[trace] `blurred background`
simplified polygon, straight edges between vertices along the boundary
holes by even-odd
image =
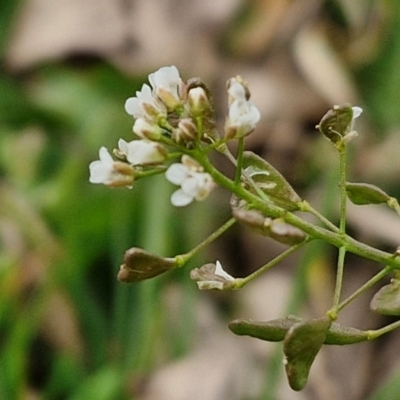
[[[0,399],[99,400],[298,400],[319,399],[384,400],[400,398],[400,332],[393,332],[375,342],[346,347],[323,348],[316,361],[304,392],[291,391],[283,373],[281,345],[231,335],[226,322],[238,317],[267,320],[293,313],[306,317],[321,316],[331,305],[337,252],[332,247],[314,243],[238,293],[199,293],[188,270],[219,259],[230,274],[245,277],[285,248],[236,226],[182,271],[167,274],[150,281],[128,286],[115,279],[125,250],[134,245],[166,257],[188,251],[229,218],[229,194],[217,189],[205,202],[174,210],[168,199],[174,188],[161,176],[137,182],[132,190],[115,190],[88,183],[88,164],[97,158],[101,145],[113,149],[119,137],[130,141],[133,121],[124,111],[124,103],[147,79],[148,74],[163,66],[177,65],[183,79],[200,76],[213,92],[221,126],[226,112],[225,81],[239,73],[249,84],[255,102],[263,117],[255,132],[245,140],[247,147],[264,157],[285,175],[299,193],[329,218],[337,222],[337,162],[335,152],[314,127],[331,105],[348,102],[365,109],[356,127],[360,134],[350,147],[349,180],[377,184],[394,196],[400,197],[400,68],[400,3],[396,0],[201,0],[1,0],[0,9]],[[400,243],[400,223],[394,214],[383,207],[349,207],[349,230],[356,238],[390,252]],[[368,306],[376,287],[341,313],[339,322],[364,329],[376,329],[393,320],[372,314]],[[344,294],[349,294],[380,269],[379,265],[347,255]]]

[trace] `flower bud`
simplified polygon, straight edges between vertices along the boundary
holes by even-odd
[[[138,118],[135,122],[133,128],[133,132],[139,137],[143,139],[153,140],[156,141],[160,140],[162,133],[163,132],[161,127],[157,124],[153,122],[149,122],[149,121],[143,118]]]
[[[193,88],[189,90],[188,95],[188,101],[191,113],[194,116],[199,116],[203,114],[208,111],[211,107],[208,97],[204,88],[200,86]]]
[[[197,135],[197,130],[196,126],[190,118],[184,118],[179,121],[178,126],[173,132],[172,135],[172,139],[177,143],[194,141]]]

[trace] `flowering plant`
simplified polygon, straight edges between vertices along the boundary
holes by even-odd
[[[320,318],[307,320],[291,315],[273,321],[256,321],[241,319],[230,322],[229,329],[237,335],[247,335],[267,341],[283,341],[284,363],[290,386],[295,390],[300,390],[305,386],[312,363],[323,345],[346,345],[374,339],[400,326],[400,321],[396,321],[380,329],[364,331],[351,327],[342,326],[336,322],[341,311],[356,298],[387,275],[394,274],[391,283],[380,289],[371,301],[371,310],[384,315],[400,315],[400,280],[396,274],[400,268],[400,250],[390,253],[371,247],[352,238],[346,231],[346,203],[348,199],[358,205],[384,203],[400,214],[398,201],[376,186],[365,183],[348,182],[346,175],[346,148],[357,135],[354,129],[355,121],[360,115],[363,109],[346,104],[335,106],[323,116],[317,128],[332,144],[338,155],[340,170],[340,219],[338,227],[301,198],[283,176],[269,163],[257,155],[244,149],[244,138],[254,130],[260,119],[260,112],[250,99],[250,91],[245,81],[239,76],[229,80],[227,84],[229,109],[222,136],[217,130],[212,99],[209,90],[201,80],[193,79],[183,82],[176,67],[164,67],[149,75],[150,86],[146,84],[131,98],[126,101],[125,109],[134,119],[133,131],[136,138],[129,142],[120,139],[113,158],[105,147],[100,148],[99,160],[90,163],[90,182],[114,187],[118,186],[133,187],[135,180],[162,172],[168,181],[180,187],[171,195],[171,203],[178,207],[186,206],[192,202],[205,200],[218,185],[232,193],[231,204],[232,218],[192,250],[171,258],[164,258],[137,248],[128,249],[117,277],[121,282],[130,283],[152,278],[185,265],[193,257],[237,222],[261,235],[269,237],[288,246],[286,250],[248,276],[236,279],[225,271],[219,261],[196,268],[189,274],[201,290],[238,290],[313,240],[322,240],[338,248],[336,283],[331,308]],[[342,299],[343,272],[348,251],[383,265],[382,269],[347,298]],[[233,179],[222,173],[212,162],[210,156],[214,151],[228,158],[235,170]],[[311,223],[300,214],[308,213],[317,218],[318,223]],[[230,141],[237,141],[237,152],[234,156],[229,149]]]

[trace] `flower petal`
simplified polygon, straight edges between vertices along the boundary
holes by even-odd
[[[153,88],[153,92],[165,105],[167,109],[172,110],[176,108],[180,103],[180,91],[182,84],[182,82],[180,78],[178,69],[174,65],[169,67],[162,67],[157,71],[149,75],[149,82]]]
[[[188,195],[193,197],[193,198],[197,196],[200,189],[199,184],[199,182],[196,176],[192,176],[188,177],[182,182],[181,187],[183,192],[184,192]]]
[[[246,101],[246,93],[244,87],[238,82],[233,82],[230,86],[228,90],[228,94],[234,99],[232,100],[239,100]]]
[[[118,147],[121,152],[122,152],[126,155],[128,152],[128,142],[127,142],[123,139],[119,139],[118,143]]]
[[[177,87],[180,81],[180,77],[178,69],[174,66],[167,67],[163,67],[153,73],[149,74],[148,78],[150,83],[154,91],[161,87],[166,88],[170,88]]]
[[[177,189],[171,196],[171,202],[173,206],[180,207],[185,206],[189,204],[193,201],[193,197],[186,193],[181,189]]]
[[[99,157],[101,162],[108,165],[112,165],[113,161],[113,160],[106,147],[104,147],[104,146],[100,148],[99,153]]]
[[[97,160],[90,163],[89,167],[90,171],[90,177],[89,179],[90,183],[103,183],[107,181],[109,176],[110,171],[104,165],[101,161]]]
[[[134,97],[133,97],[126,99],[125,105],[124,107],[126,112],[136,118],[141,114],[141,110],[139,104],[140,103],[138,98]]]
[[[180,163],[175,163],[170,166],[165,173],[166,179],[170,182],[176,185],[181,185],[184,180],[189,176],[190,172],[189,168],[184,165]]]
[[[220,262],[218,260],[216,263],[215,274],[227,280],[231,280],[233,281],[236,279],[230,275],[225,271],[224,271]]]
[[[353,116],[352,118],[355,119],[359,117],[363,111],[363,109],[359,107],[355,106],[353,108],[352,106]]]

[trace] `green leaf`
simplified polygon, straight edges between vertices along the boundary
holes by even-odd
[[[371,310],[379,314],[386,315],[393,315],[400,316],[400,280],[392,279],[390,284],[383,286],[374,296],[370,304]]]
[[[118,280],[125,283],[130,283],[144,280],[152,278],[177,267],[176,259],[172,258],[162,258],[156,255],[151,254],[140,248],[130,248],[125,252],[124,259],[124,264],[121,265],[118,275]]]
[[[354,183],[346,182],[346,189],[347,195],[351,202],[357,205],[378,204],[386,203],[390,200],[390,196],[377,186],[371,184],[363,183]]]
[[[345,136],[349,129],[353,116],[353,110],[350,104],[345,103],[341,105],[336,105],[325,114],[322,118],[320,122],[317,126],[317,129],[330,141],[335,144],[337,143]]]
[[[310,369],[313,362],[324,342],[331,322],[326,316],[322,318],[296,323],[288,330],[284,340],[283,349],[285,356],[285,368],[289,383],[292,389],[298,391],[302,390],[305,386],[307,382]]]
[[[255,182],[258,187],[273,203],[290,211],[294,211],[299,209],[298,204],[301,200],[301,199],[292,187],[280,173],[275,168],[262,158],[250,151],[245,151],[243,154],[243,168],[245,172]]]

